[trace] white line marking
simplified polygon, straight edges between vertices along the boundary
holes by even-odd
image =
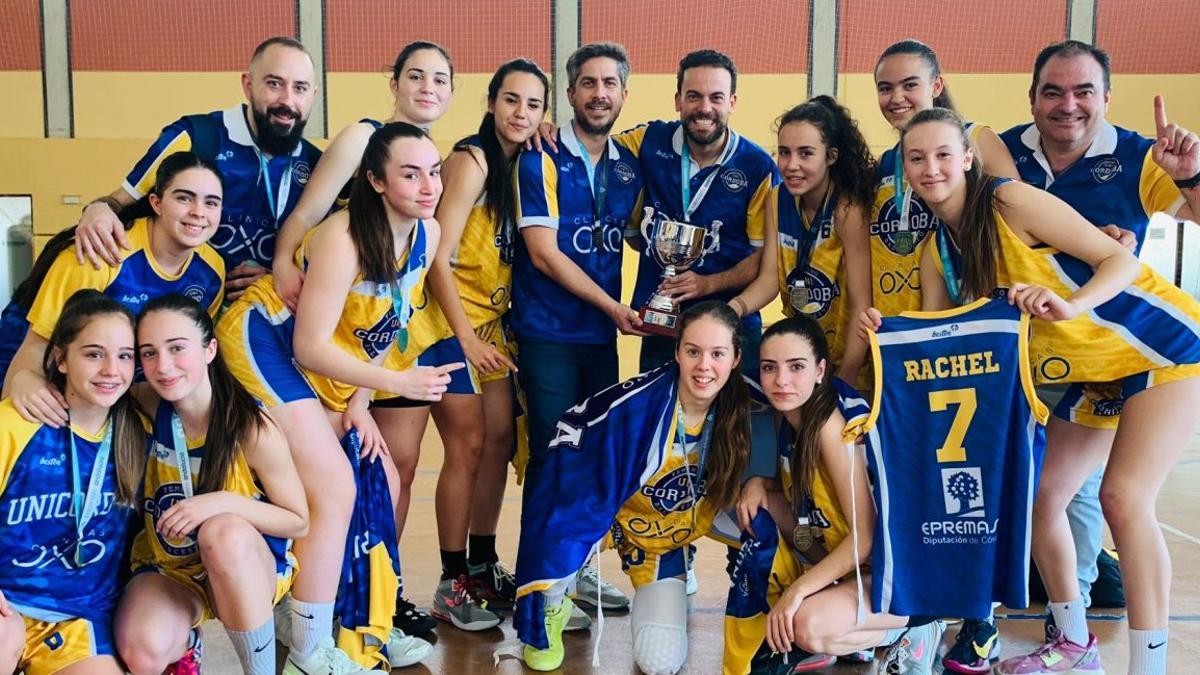
[[[1172,534],[1189,541],[1194,544],[1200,545],[1200,539],[1165,523],[1159,522],[1162,529]]]

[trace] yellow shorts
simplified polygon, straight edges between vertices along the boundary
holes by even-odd
[[[1127,377],[1121,380],[1101,383],[1077,383],[1069,385],[1054,410],[1055,417],[1089,428],[1116,430],[1124,402],[1137,393],[1160,385],[1200,376],[1200,364],[1185,364],[1164,367]]]
[[[148,564],[136,568],[133,574],[157,573],[182,586],[195,595],[201,602],[201,616],[192,626],[199,627],[203,622],[218,618],[213,610],[208,588],[206,572],[202,564],[197,564],[171,568]],[[294,562],[284,572],[276,575],[276,587],[272,602],[273,606],[279,603],[290,590],[294,580],[297,568]],[[289,560],[295,560],[289,553]]]
[[[55,622],[40,621],[23,616],[25,627],[25,645],[18,664],[18,671],[22,671],[27,675],[50,675],[87,659],[98,656],[116,656],[111,625],[99,626],[85,619],[78,618]]]

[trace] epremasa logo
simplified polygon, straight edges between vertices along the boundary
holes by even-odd
[[[982,517],[985,511],[982,484],[982,477],[980,469],[976,467],[942,469],[942,483],[945,509],[947,515],[960,518],[971,517]]]
[[[922,542],[927,545],[989,545],[996,543],[999,518],[987,518],[984,496],[984,486],[981,469],[977,467],[942,468],[940,477],[945,515],[942,519],[921,522]]]

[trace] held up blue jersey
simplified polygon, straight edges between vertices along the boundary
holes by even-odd
[[[609,140],[606,155],[592,172],[588,166],[592,159],[583,156],[572,123],[559,128],[557,152],[545,147],[542,152],[526,151],[520,157],[515,174],[518,228],[543,227],[555,230],[559,249],[613,299],[620,301],[623,231],[639,222],[643,176],[637,159],[630,150]],[[616,339],[616,325],[601,309],[577,296],[535,267],[522,237],[518,237],[514,264],[511,319],[514,332],[527,337],[581,344],[607,344]],[[596,226],[597,204],[603,209]]]
[[[1084,156],[1057,176],[1053,174],[1041,147],[1041,136],[1036,126],[1030,123],[1011,128],[1000,136],[1012,155],[1022,181],[1044,189],[1066,202],[1093,224],[1099,226],[1114,224],[1135,233],[1139,252],[1144,241],[1150,215],[1160,210],[1173,216],[1183,204],[1182,196],[1170,177],[1154,162],[1150,151],[1154,141],[1131,131],[1105,123]]]
[[[277,231],[295,206],[321,154],[319,149],[303,138],[290,156],[266,156],[259,151],[247,122],[247,107],[243,104],[207,114],[217,135],[213,160],[222,174],[224,193],[220,226],[209,243],[220,253],[228,270],[243,262],[252,261],[269,269],[273,258]],[[158,166],[165,157],[175,152],[198,149],[198,133],[193,120],[185,116],[166,127],[124,180],[123,188],[134,199],[140,198],[152,189]]]
[[[878,517],[872,552],[872,610],[898,615],[987,617],[995,600],[1015,609],[1027,606],[1032,507],[1044,448],[1044,428],[1047,412],[1034,393],[1028,353],[1029,318],[1002,300],[982,300],[945,312],[913,312],[886,318],[871,340],[875,367],[875,390],[872,414],[862,429],[868,434],[868,456]]]

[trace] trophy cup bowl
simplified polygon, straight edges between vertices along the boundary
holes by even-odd
[[[647,207],[641,228],[642,234],[646,242],[646,252],[659,266],[663,267],[662,279],[666,280],[678,273],[688,269],[707,253],[715,249],[716,237],[703,227],[671,220],[654,213],[652,208]],[[647,303],[638,311],[643,322],[642,331],[673,338],[678,334],[679,307],[672,298],[656,290]]]

